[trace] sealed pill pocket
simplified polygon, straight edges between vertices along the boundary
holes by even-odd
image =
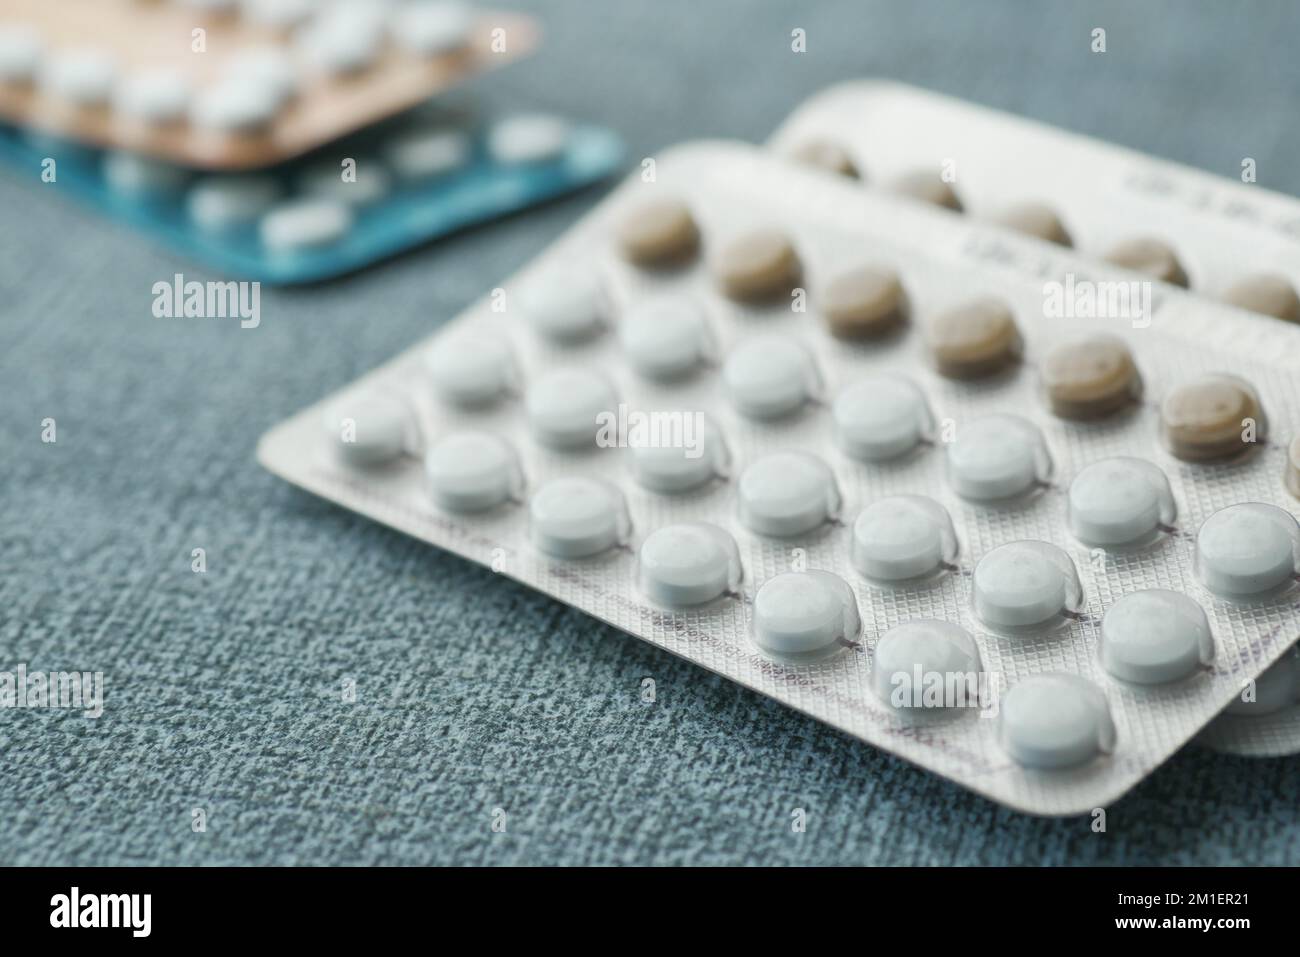
[[[396,359],[269,431],[258,448],[265,467],[307,490],[497,570],[630,633],[1012,807],[1037,814],[1082,813],[1113,800],[1168,758],[1288,648],[1297,618],[1300,547],[1285,477],[1285,442],[1300,420],[1300,328],[1231,310],[1162,284],[1139,314],[1064,318],[1051,308],[1064,283],[1129,283],[1131,273],[1089,265],[1064,247],[1008,235],[988,257],[985,226],[794,167],[749,146],[705,141],[658,155],[652,183],[638,174],[499,290]],[[1216,422],[1245,409],[1235,441]]]

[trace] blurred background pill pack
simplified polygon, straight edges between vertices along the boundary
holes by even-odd
[[[309,491],[493,568],[629,632],[1024,812],[1074,814],[1111,802],[1183,745],[1288,649],[1297,611],[1295,502],[1284,485],[1285,441],[1300,423],[1300,329],[1157,284],[1150,312],[1140,320],[1042,321],[1046,281],[1073,274],[1081,283],[1128,275],[1049,245],[816,174],[739,144],[701,143],[658,155],[653,183],[634,177],[501,290],[386,366],[274,428],[258,446],[265,467]],[[1267,419],[1268,439],[1229,462],[1196,462],[1176,420],[1186,385],[1225,372]],[[1135,362],[1126,406],[1091,421],[1074,421],[1048,386],[1056,349],[1088,333],[1114,343]],[[966,707],[913,708],[889,697],[875,658],[900,663],[960,662],[992,680]],[[700,417],[701,465],[663,459],[634,440],[638,412]],[[972,340],[942,338],[954,314],[969,328],[998,329],[997,302],[1013,317],[1005,368],[966,375],[934,366],[970,360]],[[854,393],[865,382],[918,409],[916,434],[895,449]],[[1127,469],[1149,503],[1116,525],[1109,476],[1080,477],[1103,462]],[[860,321],[887,300],[906,309],[885,335],[845,336],[829,312]],[[619,409],[604,443],[573,434],[594,408]],[[1094,542],[1133,520],[1152,534],[1137,547],[1099,547]],[[1160,648],[1145,645],[1146,627],[1171,616],[1185,622]],[[1272,551],[1238,562],[1241,545],[1263,528]],[[916,528],[934,530],[932,556],[915,565]],[[792,297],[755,305],[764,283],[792,287]],[[898,277],[902,300],[882,296],[881,273]],[[662,321],[671,310],[693,322]]]
[[[767,146],[780,156],[871,188],[955,206],[953,213],[1075,248],[1083,255],[1130,268],[1165,269],[1164,279],[1202,296],[1294,323],[1300,321],[1300,200],[1259,186],[1250,159],[1243,160],[1240,181],[1222,177],[981,106],[893,82],[870,80],[844,83],[826,89],[797,108],[771,136]],[[1300,753],[1300,645],[1262,676],[1256,697],[1235,703],[1200,736],[1199,742],[1222,752],[1270,757]],[[927,182],[925,173],[946,168],[954,181],[950,192],[927,196],[914,185]],[[1166,260],[1125,261],[1124,250],[1145,239],[1167,252]],[[1292,511],[1300,494],[1295,471]],[[1292,635],[1300,639],[1300,619],[1291,624]],[[1293,432],[1281,440],[1300,443]],[[1292,466],[1300,467],[1295,445]]]
[[[465,92],[440,92],[532,50],[539,34],[531,19],[472,8],[451,0],[365,0],[353,4],[319,0],[248,0],[242,3],[141,3],[122,0],[53,12],[22,0],[1,0],[0,5],[0,155],[18,174],[66,192],[155,237],[169,248],[238,279],[287,284],[325,280],[466,226],[502,216],[588,185],[611,174],[622,163],[622,142],[609,130],[513,104],[499,107]]]

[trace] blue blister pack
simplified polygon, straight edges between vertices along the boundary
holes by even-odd
[[[34,183],[61,190],[148,234],[170,249],[233,277],[282,285],[309,283],[341,275],[455,231],[539,204],[599,181],[620,168],[625,153],[620,138],[610,130],[529,113],[479,124],[432,123],[418,114],[385,123],[291,162],[253,173],[213,174],[194,172],[127,154],[106,152],[0,125],[0,158]]]

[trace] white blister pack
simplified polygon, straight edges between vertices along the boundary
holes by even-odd
[[[1300,316],[1300,200],[1256,185],[1253,159],[1242,157],[1241,179],[1221,177],[1027,119],[890,81],[864,80],[833,86],[800,105],[771,138],[768,145],[777,154],[861,180],[868,186],[955,208],[951,211],[1079,250],[1082,256],[1151,274],[1203,296],[1297,323]],[[1288,668],[1280,664],[1270,678],[1281,690],[1241,702],[1197,739],[1216,750],[1247,755],[1271,756],[1300,753],[1300,671],[1287,686]],[[1300,447],[1292,450],[1295,493],[1300,501]]]
[[[1203,301],[1173,288],[1133,283],[1149,300],[1132,318],[1046,318],[1065,286],[1112,281],[1070,253],[882,194],[853,189],[740,144],[707,142],[672,148],[615,192],[528,267],[413,349],[266,433],[258,457],[270,471],[316,494],[490,567],[630,633],[1019,810],[1048,815],[1085,812],[1115,799],[1176,751],[1285,650],[1297,617],[1300,536],[1281,477],[1284,452],[1273,439],[1300,426],[1300,329]]]

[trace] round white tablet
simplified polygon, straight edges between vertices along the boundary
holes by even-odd
[[[474,22],[472,12],[463,4],[446,0],[417,0],[396,8],[391,15],[390,28],[393,39],[407,50],[426,56],[435,56],[463,49],[469,43]]]
[[[842,499],[831,469],[820,459],[808,453],[787,451],[767,455],[750,464],[740,476],[738,486],[739,516],[744,525],[756,533],[781,537],[800,535],[816,529],[838,513]]]
[[[731,402],[742,415],[757,419],[777,418],[794,412],[815,396],[819,381],[813,359],[807,350],[796,340],[781,336],[770,336],[752,340],[735,349],[726,360],[723,370],[723,383]]]
[[[435,503],[451,511],[474,512],[496,507],[519,495],[523,486],[523,475],[517,454],[507,441],[492,433],[474,430],[448,433],[433,444],[425,457],[425,473],[431,495]]]
[[[305,199],[286,203],[267,212],[260,223],[261,242],[270,250],[276,252],[290,252],[327,245],[343,238],[351,228],[353,217],[351,209],[345,203],[322,199]]]
[[[377,392],[365,392],[340,400],[326,411],[324,421],[326,435],[337,455],[350,465],[371,466],[392,460],[405,452],[411,445],[415,427],[412,412],[405,403],[395,396]]]
[[[1124,595],[1105,612],[1101,623],[1100,659],[1104,668],[1116,678],[1142,684],[1158,684],[1182,680],[1213,659],[1214,644],[1207,616],[1199,604],[1190,597],[1171,590],[1149,589]]]
[[[440,336],[424,356],[425,365],[436,391],[441,398],[454,405],[470,407],[485,405],[496,401],[515,386],[517,379],[515,360],[507,338],[458,332]]]
[[[701,413],[681,412],[681,442],[638,445],[631,445],[630,466],[634,478],[643,488],[663,494],[681,493],[701,486],[715,478],[726,474],[730,460],[729,452],[717,427]]]
[[[0,82],[16,84],[27,84],[35,79],[40,65],[43,49],[40,37],[36,30],[24,24],[0,24]]]
[[[298,69],[292,57],[281,48],[273,46],[240,47],[222,63],[223,83],[234,85],[247,85],[278,105],[282,105],[295,96],[300,82]]]
[[[62,98],[78,106],[91,107],[105,105],[109,100],[117,73],[116,63],[110,55],[103,51],[87,48],[61,50],[48,56],[43,63],[40,78],[42,89],[50,95]]]
[[[576,368],[552,371],[537,379],[527,391],[525,402],[526,414],[534,436],[539,443],[551,448],[563,450],[591,447],[596,444],[603,415],[616,415],[618,399],[614,388],[604,376],[594,371]]]
[[[697,369],[711,352],[711,342],[703,310],[697,301],[685,296],[666,296],[648,300],[630,310],[619,324],[619,338],[624,353],[630,365],[639,373],[648,378],[665,380],[680,377]]]
[[[827,571],[810,570],[779,574],[763,583],[754,598],[752,616],[752,636],[760,647],[774,654],[802,657],[818,656],[834,650],[843,642],[853,640],[860,632],[861,622],[854,591],[844,580]]]
[[[915,383],[901,375],[883,374],[859,379],[840,393],[833,404],[832,411],[836,441],[847,456],[864,461],[877,461],[895,458],[912,450],[933,432],[933,418],[923,393]]]
[[[547,162],[561,158],[566,151],[571,129],[569,122],[556,116],[541,114],[524,114],[505,118],[496,122],[488,132],[487,141],[488,153],[496,163],[509,165]]]
[[[383,199],[392,190],[392,177],[379,159],[362,156],[330,159],[311,166],[302,172],[298,179],[298,186],[303,193],[349,204],[356,207],[368,205]],[[353,161],[345,166],[345,160]]]
[[[278,181],[268,176],[254,175],[220,175],[202,179],[189,190],[186,202],[188,214],[199,227],[207,230],[218,231],[248,224],[258,219],[280,199],[283,189]]]
[[[119,192],[139,196],[151,195],[162,196],[178,193],[183,190],[188,180],[189,172],[175,165],[138,154],[118,151],[111,151],[104,154],[101,169],[105,180],[112,189]]]
[[[957,550],[957,541],[952,521],[945,508],[933,499],[916,495],[901,495],[878,500],[861,510],[852,528],[851,561],[859,573],[871,580],[888,583],[904,581],[930,575],[954,560]]]
[[[1118,546],[1138,544],[1151,540],[1162,526],[1170,526],[1176,517],[1175,504],[1167,478],[1157,466],[1144,460],[1130,457],[1117,457],[1100,461],[1086,467],[1075,476],[1068,491],[1068,522],[1075,537],[1089,546]]]
[[[983,669],[978,648],[970,634],[960,627],[947,621],[920,619],[906,622],[888,630],[877,643],[873,657],[872,687],[880,700],[894,708],[902,710],[940,708],[980,707],[980,679]]]
[[[251,21],[275,28],[284,28],[293,26],[305,19],[318,9],[318,0],[241,0],[241,15]]]
[[[691,606],[711,601],[736,587],[741,579],[741,560],[736,542],[728,532],[718,526],[705,523],[692,522],[671,525],[658,529],[646,538],[639,551],[639,579],[641,588],[653,601],[672,606]]]
[[[1220,509],[1205,520],[1197,534],[1195,567],[1201,582],[1210,590],[1224,597],[1250,597],[1276,589],[1293,580],[1300,565],[1300,528],[1291,513],[1273,505],[1258,503],[1243,503]]]
[[[191,101],[192,89],[186,76],[178,71],[167,69],[151,69],[127,75],[115,86],[112,97],[113,107],[118,116],[128,120],[151,125],[162,125],[179,121],[185,117]]]
[[[539,334],[558,343],[573,343],[591,337],[604,327],[606,313],[604,296],[599,276],[593,268],[554,267],[521,283],[515,295],[518,310]]]
[[[1017,541],[998,546],[981,558],[974,569],[972,589],[974,610],[978,618],[991,628],[1029,628],[1053,623],[1067,613],[1076,611],[1082,606],[1082,590],[1073,562],[1065,552],[1050,543],[1035,541]]]
[[[1226,707],[1226,713],[1237,715],[1259,716],[1275,712],[1300,701],[1300,645],[1293,645],[1272,665],[1261,674]]]
[[[190,120],[199,129],[218,134],[250,134],[262,131],[273,122],[281,108],[281,101],[272,89],[249,80],[239,79],[225,79],[205,88],[196,95],[190,110]]]
[[[472,140],[467,132],[455,129],[413,129],[397,133],[390,137],[383,146],[384,157],[398,176],[410,180],[428,179],[449,174],[465,167],[472,157]]]
[[[372,65],[379,54],[384,35],[383,11],[375,9],[376,4],[333,4],[298,31],[296,40],[305,57],[325,73],[342,75],[358,72]]]
[[[958,426],[955,439],[947,447],[947,471],[949,483],[957,494],[972,501],[998,501],[1023,495],[1050,478],[1051,460],[1042,433],[1034,424],[1018,416],[1007,414],[993,414],[977,418]]]
[[[1105,697],[1099,688],[1078,675],[1050,673],[1031,676],[1021,681],[1003,695],[999,704],[999,736],[1002,747],[1020,765],[1035,769],[1052,769],[1076,766],[1114,749],[1116,734]]]
[[[542,551],[558,558],[583,558],[608,550],[624,541],[631,529],[624,497],[615,486],[600,480],[583,476],[569,476],[551,480],[538,489],[530,501],[531,534],[534,544]]]

